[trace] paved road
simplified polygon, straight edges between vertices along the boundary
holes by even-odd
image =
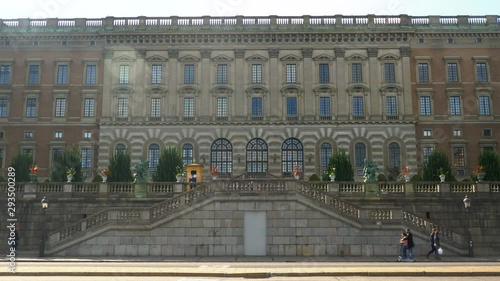
[[[192,277],[120,277],[114,276],[98,277],[94,276],[88,277],[62,276],[57,276],[57,280],[52,276],[14,276],[8,278],[8,280],[19,281],[89,281],[247,281],[250,279],[244,278],[214,278]],[[346,277],[273,277],[259,280],[280,281],[362,281],[428,281],[430,277],[369,277],[350,276]],[[438,281],[498,281],[500,277],[472,277],[439,277]]]

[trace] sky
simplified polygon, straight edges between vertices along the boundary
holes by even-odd
[[[109,16],[120,17],[129,17],[144,16],[151,17],[188,16],[232,16],[236,15],[253,16],[266,16],[270,15],[287,16],[313,15],[317,16],[341,14],[346,15],[365,15],[369,14],[384,15],[393,15],[406,14],[415,16],[436,15],[500,15],[500,0],[419,0],[415,1],[407,0],[310,0],[306,1],[300,0],[143,0],[137,1],[123,0],[119,1],[111,0],[3,0],[0,12],[0,18],[4,19],[27,18],[101,18]]]

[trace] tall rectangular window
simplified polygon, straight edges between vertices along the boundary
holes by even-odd
[[[262,107],[262,97],[252,97],[252,116],[255,117],[261,117],[263,112]]]
[[[360,63],[352,63],[351,67],[352,75],[352,83],[362,83],[362,64]]]
[[[298,116],[297,115],[297,98],[295,97],[287,97],[287,116],[292,117]]]
[[[194,64],[187,64],[185,65],[184,66],[184,84],[194,84],[195,78],[194,68]]]
[[[56,98],[55,103],[55,117],[64,117],[66,112],[66,99],[64,98]]]
[[[94,117],[95,115],[95,99],[93,98],[85,98],[84,103],[84,117]]]
[[[252,79],[252,84],[261,84],[262,82],[262,64],[252,64],[252,74],[251,81]]]
[[[57,72],[57,84],[59,85],[63,85],[68,84],[68,74],[69,66],[67,65],[58,65]]]
[[[7,117],[8,115],[8,111],[7,113],[8,107],[8,102],[7,98],[0,98],[0,117]]]
[[[220,84],[226,84],[228,83],[227,78],[227,64],[218,64],[217,67],[217,83]]]
[[[58,161],[59,156],[62,154],[63,150],[63,148],[59,148],[60,147],[56,148],[52,148],[51,159],[51,165],[52,169],[54,168]]]
[[[428,83],[429,81],[429,64],[427,63],[418,63],[418,82],[423,83]]]
[[[11,76],[11,66],[9,65],[0,65],[0,84],[4,85],[12,83],[10,82]]]
[[[129,65],[120,65],[119,70],[119,84],[127,84],[129,83],[130,67]]]
[[[476,64],[477,80],[479,82],[488,82],[488,78],[487,67],[486,63],[478,63]]]
[[[126,98],[119,98],[118,101],[118,117],[128,117],[128,99]]]
[[[184,116],[187,117],[194,117],[194,109],[195,111],[194,104],[194,98],[184,98]]]
[[[162,82],[162,65],[160,64],[153,64],[152,67],[152,78],[151,83],[154,84],[161,84]]]
[[[330,97],[320,97],[320,117],[331,117],[330,102]]]
[[[386,105],[387,115],[390,116],[396,116],[398,115],[397,110],[396,96],[386,96]]]
[[[423,162],[425,166],[428,162],[429,157],[432,152],[433,152],[434,148],[432,147],[422,147],[423,158]]]
[[[153,117],[160,117],[161,103],[161,98],[153,98],[151,99],[150,116]]]
[[[86,65],[86,75],[85,84],[90,85],[95,85],[97,81],[96,82],[97,77],[96,73],[97,69],[97,65]]]
[[[458,69],[458,64],[456,63],[449,63],[447,64],[448,74],[448,82],[459,82]]]
[[[328,83],[330,82],[329,71],[329,64],[325,64],[327,63],[323,64],[319,64],[319,83]]]
[[[364,112],[363,97],[358,96],[354,96],[356,97],[353,97],[353,115],[356,116],[364,116]]]
[[[430,96],[421,96],[420,99],[420,115],[427,116],[431,115],[431,101]]]
[[[35,85],[39,84],[39,79],[40,69],[39,65],[29,65],[28,74],[28,84],[31,85]]]
[[[489,115],[491,114],[490,109],[490,100],[489,96],[479,96],[480,116],[481,115]]]
[[[227,117],[228,115],[228,108],[227,97],[218,97],[217,100],[217,117]]]
[[[454,147],[453,150],[453,165],[456,167],[461,167],[465,166],[465,148],[463,147]]]
[[[449,101],[450,115],[461,115],[461,109],[460,100],[460,96],[450,96]]]
[[[37,102],[36,98],[27,98],[26,101],[26,117],[36,117],[37,115]]]
[[[92,148],[82,148],[81,150],[81,154],[82,168],[92,168]]]
[[[286,64],[286,83],[296,83],[297,81],[296,64]]]
[[[393,63],[385,63],[384,66],[385,82],[388,83],[395,83],[395,64]]]

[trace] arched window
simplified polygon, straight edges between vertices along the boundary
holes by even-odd
[[[184,144],[182,148],[182,157],[184,165],[192,164],[193,162],[193,145],[191,144]]]
[[[294,138],[292,138],[285,141],[282,146],[282,173],[286,176],[290,176],[293,171],[294,167],[298,165],[303,173],[303,146],[301,142]]]
[[[355,166],[358,167],[363,167],[364,163],[364,161],[366,158],[366,145],[363,143],[356,143],[355,148]]]
[[[321,166],[322,171],[328,171],[328,167],[329,161],[332,155],[332,148],[331,144],[327,143],[322,143],[324,144],[321,144],[320,152]]]
[[[148,154],[149,164],[149,168],[156,168],[158,164],[159,156],[159,150],[160,152],[159,145],[157,144],[151,144],[150,146],[149,144]]]
[[[228,140],[224,139],[218,139],[212,144],[211,151],[211,167],[216,166],[221,177],[230,176],[230,173],[232,173],[232,145]]]
[[[115,148],[115,154],[121,153],[125,153],[126,150],[126,146],[122,143],[120,143],[116,145]]]
[[[268,147],[265,141],[261,139],[251,139],[247,145],[246,165],[246,169],[247,173],[266,173],[268,170]]]
[[[390,168],[395,167],[401,167],[400,162],[401,162],[400,153],[400,147],[398,143],[392,142],[394,143],[390,143],[389,148],[389,166]]]

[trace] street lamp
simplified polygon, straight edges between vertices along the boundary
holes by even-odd
[[[42,217],[42,233],[41,242],[39,250],[39,257],[43,257],[44,255],[45,242],[46,230],[45,223],[46,225],[46,212],[48,208],[49,202],[49,200],[44,196],[42,200],[41,201]]]
[[[464,206],[467,214],[468,224],[468,229],[469,239],[468,243],[469,257],[473,257],[473,245],[471,229],[470,215],[469,211],[471,206],[471,199],[466,195],[464,199],[463,200]]]

